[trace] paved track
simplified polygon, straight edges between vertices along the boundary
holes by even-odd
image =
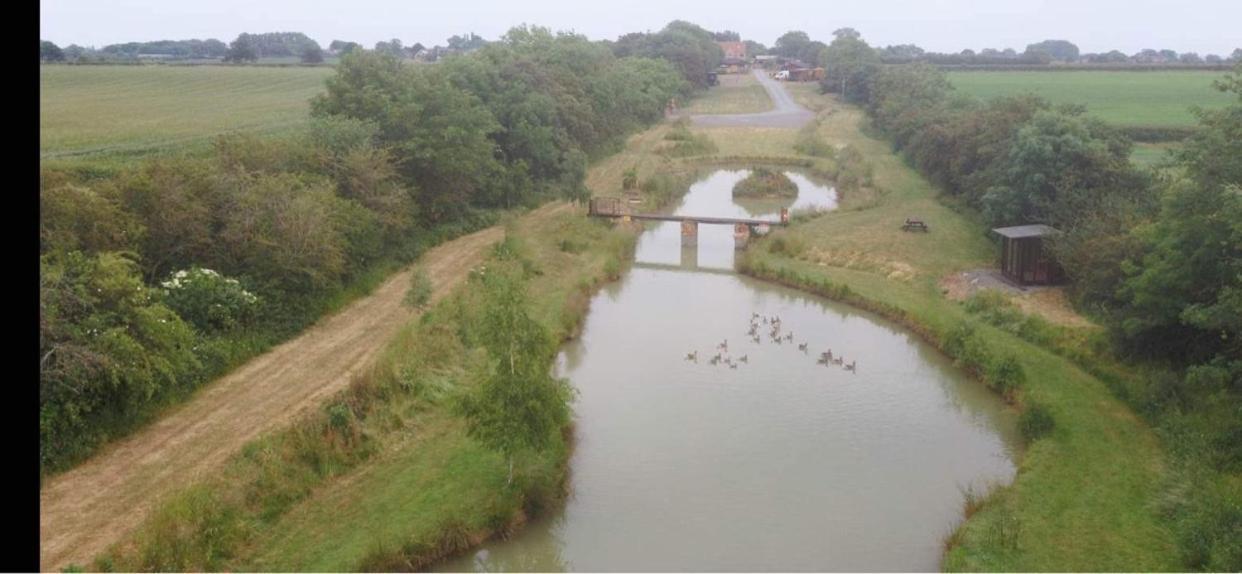
[[[781,83],[768,77],[764,70],[754,70],[753,74],[767,92],[775,107],[767,112],[747,114],[715,115],[691,115],[692,122],[697,126],[710,127],[757,127],[798,128],[815,118],[815,114],[796,103]]]

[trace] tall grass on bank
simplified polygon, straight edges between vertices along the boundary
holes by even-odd
[[[512,488],[505,488],[508,467],[503,457],[470,438],[457,404],[486,371],[486,354],[477,346],[482,283],[472,280],[405,328],[387,346],[375,365],[323,408],[289,428],[250,443],[220,473],[162,502],[138,531],[97,559],[93,566],[101,570],[414,570],[508,530],[557,502],[563,491],[569,445],[568,427],[547,448],[519,457]],[[573,336],[586,311],[590,291],[623,266],[633,247],[633,234],[572,213],[537,221],[519,221],[497,254],[519,258],[513,265],[526,269],[532,295],[529,312],[560,338]],[[570,237],[580,245],[577,254],[559,248]],[[491,258],[485,265],[505,264]]]

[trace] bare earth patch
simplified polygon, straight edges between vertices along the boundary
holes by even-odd
[[[836,250],[817,248],[810,248],[801,258],[821,266],[828,266],[868,272],[884,276],[887,279],[908,283],[916,277],[917,273],[913,266],[905,262],[884,257],[871,252],[855,250]]]
[[[981,289],[994,289],[1008,294],[1013,302],[1026,314],[1039,316],[1055,324],[1076,327],[1094,327],[1094,324],[1074,311],[1065,293],[1064,288],[1058,287],[1031,286],[1023,287],[1014,284],[1003,278],[997,269],[978,269],[950,274],[940,280],[941,291],[951,300],[962,301]]]

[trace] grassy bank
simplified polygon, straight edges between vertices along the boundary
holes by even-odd
[[[945,570],[1158,570],[1179,568],[1176,551],[1156,507],[1166,476],[1164,455],[1154,433],[1109,392],[1108,386],[1065,357],[992,325],[945,296],[939,282],[953,272],[994,265],[995,253],[982,225],[968,212],[956,211],[938,200],[935,189],[891,153],[887,145],[864,134],[862,113],[807,90],[795,90],[795,97],[821,114],[818,135],[834,147],[850,146],[859,149],[874,169],[872,199],[862,202],[843,195],[845,209],[797,223],[753,245],[741,265],[748,273],[873,310],[902,323],[945,350],[1025,412],[1034,407],[1053,421],[1051,431],[1023,416],[1034,430],[1014,483],[982,497],[972,494],[963,506],[968,519],[946,541]],[[930,234],[902,233],[899,225],[909,216],[919,217],[930,225]],[[731,133],[714,134],[722,150],[739,145]],[[778,136],[774,133],[762,146],[764,153],[774,153]]]
[[[235,457],[223,472],[162,503],[141,529],[94,564],[108,570],[365,570],[414,569],[515,526],[561,494],[569,445],[568,432],[547,449],[519,457],[513,486],[506,486],[507,467],[503,457],[469,437],[457,400],[478,382],[486,354],[472,342],[471,326],[477,319],[477,283],[472,281],[407,327],[387,346],[373,369],[353,382],[349,390],[291,428],[254,441]],[[633,234],[585,218],[579,209],[564,206],[540,210],[510,223],[507,242],[519,253],[529,275],[529,312],[559,338],[573,336],[596,284],[619,273],[633,246]]]

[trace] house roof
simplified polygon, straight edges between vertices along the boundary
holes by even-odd
[[[1013,226],[993,229],[992,231],[1004,237],[1013,239],[1033,237],[1040,237],[1059,234],[1060,231],[1043,224],[1031,224],[1029,225]]]

